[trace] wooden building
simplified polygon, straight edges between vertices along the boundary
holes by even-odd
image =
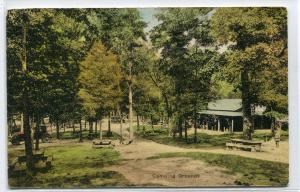
[[[221,131],[227,131],[231,132],[238,131],[243,131],[243,120],[242,103],[242,99],[222,99],[220,100],[216,100],[208,103],[207,109],[199,112],[199,122],[202,128],[210,130]],[[271,129],[271,119],[263,115],[264,110],[265,112],[265,107],[256,107],[254,113],[253,117],[253,121],[254,129]]]

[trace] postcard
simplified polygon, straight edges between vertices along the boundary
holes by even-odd
[[[128,188],[141,187],[285,187],[289,182],[289,150],[287,9],[280,7],[200,7],[159,8],[74,8],[64,9],[44,8],[8,10],[6,19],[7,55],[7,70],[8,184],[11,189],[35,188],[40,189],[82,189],[116,187]]]

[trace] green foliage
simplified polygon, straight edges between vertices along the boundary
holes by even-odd
[[[231,84],[226,81],[217,79],[213,79],[213,85],[211,89],[212,92],[215,93],[215,98],[220,99],[233,99],[240,98],[241,96],[240,92],[233,87],[235,86]]]
[[[134,102],[133,104],[133,108],[138,115],[143,117],[150,118],[150,117],[154,118],[164,113],[162,105],[161,93],[158,87],[154,83],[151,78],[151,68],[158,59],[155,55],[153,50],[145,45],[136,50],[136,54],[134,60],[135,70],[134,68],[135,74],[132,84],[133,82],[133,98]]]
[[[158,156],[150,157],[149,159],[161,158],[182,157],[189,157],[193,159],[198,160],[204,161],[210,165],[216,166],[220,166],[228,169],[232,173],[236,173],[241,175],[240,178],[235,181],[237,185],[252,186],[287,186],[288,182],[289,174],[289,165],[285,163],[274,162],[256,159],[248,158],[235,155],[227,155],[210,153],[188,152],[186,153],[163,153]]]
[[[164,84],[159,80],[163,78],[152,78],[156,83],[156,85],[160,88],[166,104],[166,110],[170,117],[171,113],[176,119],[180,119],[184,116],[185,118],[194,116],[199,109],[204,108],[210,97],[210,88],[211,76],[216,68],[217,54],[213,49],[206,47],[212,43],[211,38],[208,33],[209,23],[207,13],[212,10],[209,8],[195,8],[191,9],[183,8],[171,8],[169,9],[164,9],[161,13],[157,14],[157,18],[160,23],[152,29],[150,36],[153,46],[160,50],[160,59],[154,71],[160,71],[162,72],[153,74],[159,74],[159,77],[164,75],[167,80],[167,84]],[[164,87],[169,86],[169,88]]]
[[[76,80],[79,70],[78,63],[83,57],[89,46],[83,30],[87,27],[85,23],[76,21],[75,19],[67,16],[73,10],[39,9],[27,9],[25,10],[10,10],[7,19],[7,31],[8,47],[7,51],[8,81],[8,111],[11,113],[27,110],[33,115],[37,115],[42,116],[49,115],[54,119],[61,120],[70,116],[66,113],[73,113],[73,108],[77,90],[77,84]],[[27,100],[24,106],[25,95]]]
[[[269,111],[263,114],[267,116],[268,116],[268,117],[277,119],[278,120],[286,120],[287,119],[287,115],[282,113],[280,113],[276,111]]]
[[[120,100],[121,95],[119,85],[122,77],[120,64],[119,66],[116,56],[111,52],[106,49],[101,43],[95,43],[89,53],[85,59],[80,65],[80,70],[79,79],[80,89],[78,94],[83,103],[83,106],[89,118],[90,117],[96,117],[97,113],[102,115],[104,113],[114,109],[117,105]]]
[[[129,70],[132,66],[133,60],[135,56],[135,48],[138,47],[142,40],[146,38],[143,30],[146,25],[142,20],[137,9],[106,9],[98,18],[105,17],[107,21],[103,25],[103,29],[104,33],[102,37],[102,42],[116,54],[121,65],[124,76],[129,75]]]
[[[267,106],[269,110],[274,110],[283,113],[287,113],[287,41],[287,12],[285,8],[218,8],[212,17],[211,22],[212,29],[210,33],[219,44],[227,46],[226,54],[227,64],[223,67],[224,76],[231,82],[240,82],[240,85],[237,86],[249,100],[251,104],[257,105],[261,104]],[[248,81],[243,86],[243,79],[240,79],[242,73],[248,75]],[[247,100],[243,99],[244,103]]]

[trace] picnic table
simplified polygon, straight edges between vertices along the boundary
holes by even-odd
[[[262,143],[263,142],[250,140],[238,139],[231,139],[229,143],[228,141],[226,144],[227,149],[239,149],[251,151],[261,151],[261,147]]]
[[[44,151],[40,152],[38,152],[34,154],[33,154],[32,158],[32,162],[33,162],[35,168],[39,167],[38,164],[40,164],[43,166],[41,167],[49,168],[51,167],[51,163],[53,159],[53,157],[51,156],[46,156],[44,155]],[[26,163],[26,156],[22,155],[23,156],[19,156],[13,160],[13,162],[9,165],[9,169],[12,171],[16,169],[22,169],[23,167],[22,165]]]
[[[93,148],[109,148],[114,147],[114,144],[109,140],[99,140],[97,141],[93,141]]]

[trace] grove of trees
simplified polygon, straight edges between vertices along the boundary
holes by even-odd
[[[56,126],[56,138],[60,139],[60,127],[63,123],[74,122],[80,123],[80,135],[82,131],[81,119],[89,122],[89,130],[92,138],[93,132],[93,123],[98,122],[116,112],[122,120],[124,114],[128,114],[129,128],[129,140],[134,140],[133,112],[135,113],[138,125],[148,119],[163,119],[164,125],[170,136],[187,137],[187,124],[192,124],[195,130],[195,143],[197,139],[197,123],[198,111],[205,108],[210,100],[220,97],[236,97],[241,96],[243,109],[243,127],[246,139],[250,139],[253,132],[251,109],[259,104],[267,107],[266,113],[273,118],[280,118],[288,113],[287,84],[287,13],[285,8],[162,8],[156,16],[158,23],[147,34],[144,29],[147,25],[142,19],[137,9],[35,9],[9,10],[7,18],[7,70],[8,116],[22,113],[24,126],[26,162],[28,170],[32,169],[33,148],[31,134],[33,128],[29,122],[33,120],[38,124],[47,116]],[[228,86],[229,92],[219,89],[220,85]]]

